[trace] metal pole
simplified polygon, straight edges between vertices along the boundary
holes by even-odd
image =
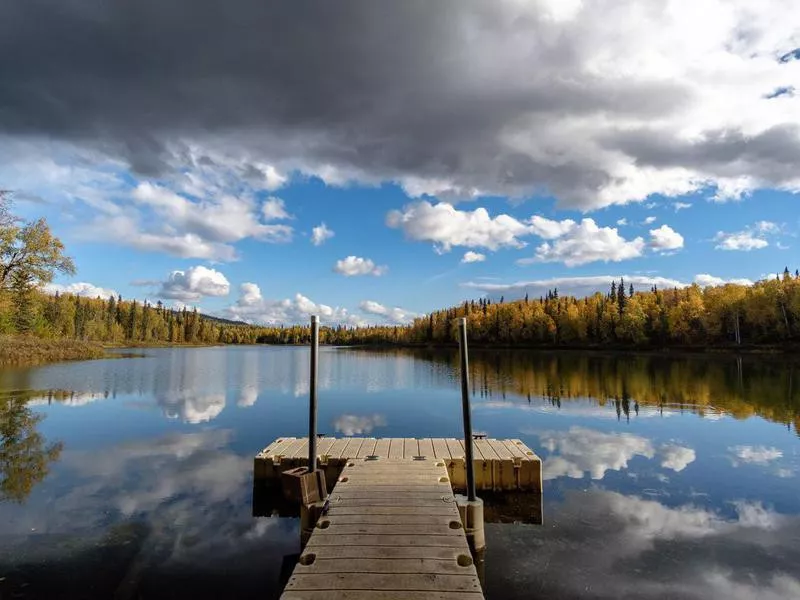
[[[474,473],[473,454],[473,439],[469,393],[468,349],[467,342],[467,322],[466,318],[459,319],[461,380],[463,420],[465,441],[467,487],[468,501],[472,502],[476,500],[476,489]]]
[[[316,470],[317,448],[317,381],[319,341],[319,323],[318,316],[314,315],[311,319],[310,362],[310,385],[309,408],[309,453],[308,466],[310,472]]]

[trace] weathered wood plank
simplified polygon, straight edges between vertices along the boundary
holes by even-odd
[[[436,547],[467,548],[466,539],[461,537],[453,536],[386,535],[353,535],[323,536],[313,535],[306,547],[323,546],[396,546],[419,547]]]
[[[459,565],[455,559],[445,560],[434,560],[423,558],[404,558],[389,560],[377,560],[373,558],[360,557],[345,559],[341,558],[325,559],[316,556],[314,562],[307,566],[300,565],[297,570],[297,574],[315,573],[392,573],[469,575],[469,570]]]
[[[333,516],[348,515],[418,515],[420,512],[418,507],[410,506],[375,506],[377,505],[356,506],[331,504],[329,508],[328,514]],[[435,515],[448,516],[458,512],[454,505],[442,503],[438,505],[426,508],[425,515]]]
[[[390,448],[390,438],[382,438],[378,439],[375,447],[374,454],[381,457],[388,457]]]
[[[413,459],[414,457],[419,455],[419,446],[418,441],[414,438],[404,438],[404,459]]]
[[[480,585],[476,576],[466,575],[430,575],[371,573],[342,573],[338,574],[320,573],[306,573],[292,575],[286,587],[286,591],[325,590],[365,590],[404,591],[441,591],[480,592]]]
[[[464,553],[464,548],[433,546],[416,547],[396,546],[314,546],[308,545],[303,554],[313,553],[316,559],[354,559],[358,558],[382,560],[387,559],[401,559],[405,558],[420,559],[429,559],[439,561],[457,561],[458,556]]]
[[[442,459],[449,460],[451,456],[446,440],[439,438],[433,438],[432,443],[434,450],[434,454],[437,459]]]
[[[391,438],[390,440],[389,459],[402,459],[404,450],[404,440],[401,438]]]
[[[356,458],[365,458],[374,454],[374,452],[377,441],[375,438],[366,438],[363,443],[357,454]]]
[[[453,518],[453,513],[437,515],[413,513],[414,514],[399,514],[395,513],[387,514],[365,514],[361,512],[354,514],[329,513],[326,517],[331,523],[331,529],[340,524],[380,524],[391,525],[395,524],[414,525],[428,525],[443,526],[447,527]]]
[[[348,444],[345,448],[342,453],[342,458],[355,458],[357,455],[364,441],[364,438],[349,438]]]
[[[449,529],[447,524],[436,523],[437,527],[433,527],[429,524],[420,525],[406,524],[378,524],[374,523],[358,524],[337,523],[336,525],[331,524],[326,528],[315,531],[315,535],[324,536],[356,535],[375,536],[410,535],[443,536],[461,538],[461,533],[459,529]],[[460,519],[454,516],[452,521],[460,523]]]
[[[419,440],[418,439],[419,449],[419,455],[424,456],[428,459],[431,460],[435,458],[435,455],[431,438],[424,438]]]
[[[465,453],[463,445],[463,441],[452,438],[448,438],[444,441],[446,441],[447,446],[452,458],[459,458],[463,459],[465,457]]]
[[[349,442],[349,438],[337,438],[328,451],[329,457],[332,459],[338,459],[342,457],[342,454]]]
[[[484,598],[481,593],[428,591],[423,592],[415,591],[407,591],[351,590],[340,592],[304,590],[300,592],[286,591],[281,600],[480,600]]]

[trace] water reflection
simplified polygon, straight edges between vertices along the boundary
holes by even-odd
[[[488,543],[487,582],[489,598],[660,597],[689,598],[794,597],[798,577],[800,440],[795,434],[800,402],[789,361],[703,357],[611,356],[596,354],[475,351],[471,360],[474,426],[492,437],[521,439],[544,458],[545,506],[527,494],[486,497]],[[297,521],[291,518],[253,518],[252,513],[290,515],[280,506],[252,507],[252,456],[276,437],[303,435],[307,424],[308,348],[147,349],[144,357],[0,371],[0,385],[38,420],[31,431],[42,437],[42,452],[56,439],[65,442],[60,459],[45,466],[50,473],[30,489],[25,504],[0,503],[0,582],[2,597],[263,597],[278,594],[281,565],[289,569],[298,545]],[[456,437],[462,433],[456,352],[323,350],[320,362],[320,421],[338,434],[389,437]],[[521,524],[540,521],[544,510],[546,525],[535,529]]]
[[[59,459],[62,449],[62,444],[58,442],[49,444],[37,427],[45,416],[31,411],[24,397],[9,396],[0,398],[0,501],[10,501],[21,503],[28,497],[34,487],[46,477],[50,469],[51,464]]]
[[[370,434],[377,427],[384,427],[388,424],[385,416],[378,414],[364,416],[345,414],[338,417],[333,424],[336,432],[346,436],[358,436]]]
[[[53,582],[35,577],[45,564],[54,578],[65,578],[72,559],[80,570],[66,586],[82,598],[88,589],[97,590],[96,597],[109,597],[124,588],[122,597],[135,597],[154,585],[163,585],[163,579],[181,578],[181,571],[204,572],[204,582],[239,572],[244,579],[227,581],[227,589],[235,589],[244,582],[251,586],[257,578],[275,588],[282,555],[296,551],[297,528],[295,520],[251,519],[249,501],[252,460],[227,450],[233,434],[228,430],[213,430],[195,433],[166,435],[162,437],[112,445],[102,452],[65,450],[59,470],[51,479],[51,487],[62,488],[55,511],[44,497],[22,509],[0,505],[4,551],[0,553],[0,566],[16,553],[9,585],[26,587],[25,597],[47,596]],[[118,571],[110,590],[99,590],[92,574],[85,570],[87,558],[100,545],[111,554],[102,560],[105,571]],[[240,557],[255,553],[264,558],[264,564],[243,566]],[[113,556],[120,543],[136,550]]]
[[[568,492],[563,501],[548,509],[548,521],[558,523],[558,527],[544,528],[486,526],[490,551],[487,556],[487,583],[501,598],[687,598],[755,598],[786,599],[800,597],[800,582],[797,565],[800,558],[800,516],[777,514],[758,502],[734,501],[730,517],[692,504],[668,506],[658,501],[594,487],[587,490]]]
[[[680,472],[697,458],[693,449],[673,444],[664,444],[657,450],[648,438],[628,433],[607,433],[583,427],[575,426],[566,431],[545,432],[539,435],[542,447],[549,452],[544,461],[543,479],[552,479],[564,476],[575,478],[582,478],[587,475],[596,480],[602,479],[608,470],[619,471],[628,467],[628,462],[636,456],[652,459],[658,455],[662,467]]]

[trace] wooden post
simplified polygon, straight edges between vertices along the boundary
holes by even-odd
[[[476,488],[474,472],[473,455],[473,439],[469,393],[469,382],[467,336],[467,319],[462,317],[459,321],[459,334],[461,374],[462,406],[464,433],[465,438],[464,445],[465,450],[467,494],[468,499],[471,503],[476,500]]]
[[[318,316],[314,315],[311,319],[310,362],[310,381],[309,404],[309,427],[308,446],[309,450],[308,469],[311,473],[317,469],[317,383],[319,340],[319,321]]]

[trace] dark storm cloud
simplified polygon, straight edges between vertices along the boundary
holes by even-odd
[[[509,1],[490,3],[462,0],[384,2],[364,1],[329,2],[250,0],[223,2],[208,0],[28,0],[0,4],[0,133],[61,139],[125,159],[138,174],[153,175],[175,169],[187,147],[241,147],[255,159],[311,172],[323,165],[364,181],[412,178],[444,180],[455,192],[480,191],[519,195],[550,191],[566,203],[584,207],[626,199],[613,189],[606,200],[596,201],[598,191],[621,184],[619,156],[596,153],[592,136],[607,121],[645,121],[672,116],[696,98],[690,84],[645,73],[608,73],[590,66],[610,32],[594,26],[607,20],[606,7],[585,6],[566,19],[549,14],[562,4],[546,0],[526,5]],[[628,40],[634,49],[643,37],[630,23],[608,40]]]
[[[629,131],[609,136],[605,140],[610,148],[618,148],[636,158],[638,163],[663,168],[691,164],[721,176],[734,177],[743,174],[741,169],[744,164],[749,166],[748,174],[770,181],[789,179],[796,175],[800,160],[800,127],[792,125],[771,128],[757,135],[747,136],[737,131],[717,131],[709,133],[701,139],[693,141],[672,138],[662,132],[650,130]]]

